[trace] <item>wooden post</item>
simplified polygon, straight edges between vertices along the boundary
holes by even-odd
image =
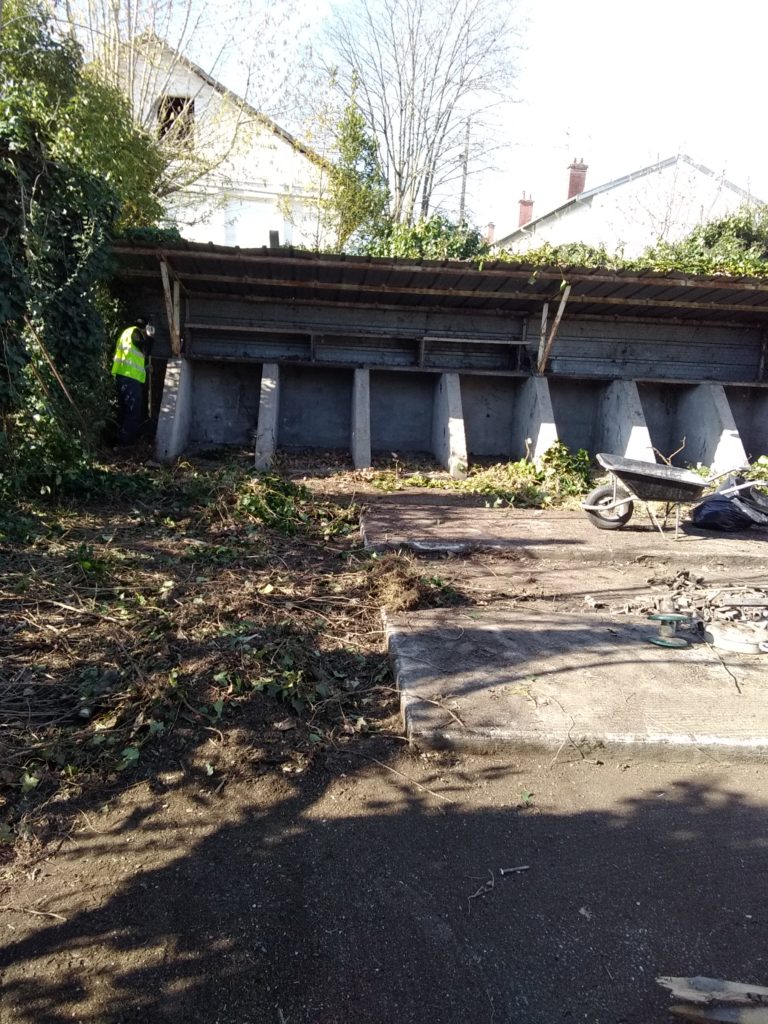
[[[545,302],[542,309],[540,335],[540,339],[537,365],[540,365],[542,355],[546,347],[546,343],[548,320],[549,303]]]
[[[765,379],[766,359],[768,352],[768,329],[764,329],[762,333],[760,354],[759,359],[757,375],[757,381],[762,383]]]
[[[557,313],[548,338],[539,351],[538,373],[543,374],[546,367],[547,361],[557,333],[571,289],[571,285],[567,284],[563,291]],[[542,327],[542,343],[544,334],[546,330],[546,322],[543,314]],[[544,308],[547,309],[546,303]]]
[[[166,314],[170,338],[172,356],[180,356],[179,307],[179,301],[178,280],[174,278],[174,286],[172,295],[169,271],[165,259],[160,258],[160,266],[166,309]]]
[[[178,278],[174,278],[173,285],[173,313],[175,333],[179,347],[179,352],[181,349],[181,321],[180,298],[180,282]]]

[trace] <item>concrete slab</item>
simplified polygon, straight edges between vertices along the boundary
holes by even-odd
[[[660,649],[647,641],[657,630],[646,621],[618,620],[596,614],[566,615],[457,610],[453,608],[417,612],[388,617],[386,624],[390,656],[401,695],[401,709],[407,735],[417,745],[487,752],[498,749],[535,750],[556,753],[567,750],[594,757],[596,749],[655,758],[768,757],[768,656],[719,655],[702,643],[680,650]]]
[[[604,532],[593,527],[582,511],[498,509],[481,508],[450,502],[433,493],[402,493],[389,496],[369,508],[363,516],[361,528],[365,547],[379,551],[405,548],[418,552],[458,554],[480,549],[503,551],[520,559],[537,560],[606,562],[610,560],[630,561],[634,559],[661,558],[670,562],[706,565],[751,565],[757,570],[768,567],[768,531],[755,529],[739,534],[719,534],[698,530],[686,522],[677,540],[674,535],[674,522],[662,537],[642,511],[636,511],[635,516],[623,530]]]

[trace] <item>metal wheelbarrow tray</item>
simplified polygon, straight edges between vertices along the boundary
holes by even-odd
[[[581,505],[595,527],[611,530],[621,529],[630,519],[634,510],[633,499],[643,502],[652,521],[663,535],[663,529],[647,502],[664,502],[676,505],[676,535],[679,530],[680,503],[698,501],[713,481],[745,469],[741,467],[705,478],[689,470],[626,458],[601,452],[596,457],[598,463],[610,473],[613,483],[595,488]],[[761,484],[757,481],[751,481],[731,487],[726,493],[735,493],[742,489]]]

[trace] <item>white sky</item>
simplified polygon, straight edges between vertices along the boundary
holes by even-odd
[[[528,0],[529,21],[517,91],[519,100],[506,120],[511,149],[498,157],[500,171],[486,175],[471,191],[472,214],[479,226],[494,220],[497,238],[517,227],[519,198],[524,190],[535,199],[534,216],[542,214],[567,199],[568,163],[581,156],[588,165],[587,189],[681,151],[768,202],[768,154],[765,101],[768,94],[768,0],[562,0]]]

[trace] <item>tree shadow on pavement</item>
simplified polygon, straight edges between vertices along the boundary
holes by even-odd
[[[211,793],[165,802],[148,794],[141,815],[93,832],[74,848],[64,847],[54,866],[59,898],[41,905],[67,920],[15,916],[0,958],[3,974],[0,1020],[7,1022],[114,1024],[135,1020],[239,1024],[381,1024],[434,1021],[440,1024],[539,1024],[586,1019],[594,1024],[645,1024],[666,1019],[667,996],[653,982],[657,974],[704,974],[765,983],[768,976],[768,846],[765,805],[711,777],[668,782],[663,790],[628,796],[584,810],[577,799],[568,811],[520,805],[515,768],[490,764],[467,775],[456,763],[393,757],[389,772],[369,758],[339,753],[328,767],[280,784],[261,797],[259,780],[234,786],[225,804]],[[128,857],[132,868],[111,889],[97,883],[110,864],[117,873]],[[609,771],[616,765],[593,770],[596,787]],[[528,867],[502,876],[500,868]]]

